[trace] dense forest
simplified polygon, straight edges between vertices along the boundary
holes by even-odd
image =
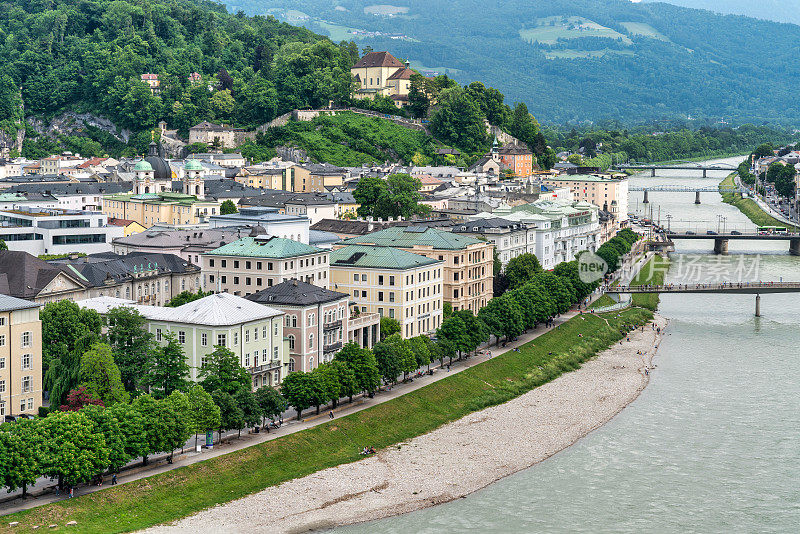
[[[369,45],[378,50],[392,50],[396,56],[407,58],[424,71],[450,72],[462,84],[478,79],[499,88],[511,102],[524,101],[539,121],[560,123],[615,118],[632,125],[666,117],[723,118],[734,123],[767,121],[790,123],[800,117],[800,107],[794,97],[800,74],[796,59],[800,27],[658,3],[633,3],[628,0],[572,0],[485,2],[481,0],[413,0],[372,6],[359,0],[320,2],[316,0],[236,0],[231,7],[253,14],[269,12],[332,35],[334,39],[355,39],[359,46]]]

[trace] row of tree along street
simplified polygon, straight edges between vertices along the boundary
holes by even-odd
[[[164,344],[157,344],[145,329],[145,320],[134,310],[123,307],[109,310],[107,334],[101,334],[102,318],[94,311],[82,309],[70,300],[47,304],[41,313],[46,362],[45,380],[53,408],[41,410],[38,418],[0,425],[0,484],[10,490],[25,489],[43,475],[58,479],[59,487],[87,482],[106,472],[115,472],[139,457],[146,463],[149,456],[162,452],[171,455],[194,435],[211,431],[242,430],[280,417],[288,405],[297,411],[298,420],[305,409],[332,404],[362,393],[373,394],[383,383],[390,384],[427,365],[469,354],[491,337],[510,340],[580,303],[597,288],[599,282],[586,283],[580,279],[578,260],[560,264],[551,272],[544,272],[533,254],[524,254],[510,261],[501,277],[504,288],[476,316],[467,310],[454,311],[445,305],[445,318],[434,339],[423,336],[402,340],[397,321],[386,318],[382,321],[383,339],[370,350],[348,343],[334,358],[310,372],[291,372],[283,381],[280,392],[267,386],[252,392],[251,377],[234,353],[222,346],[216,347],[199,372],[199,383],[192,383],[181,345],[168,332]],[[609,265],[609,273],[618,269],[620,257],[628,253],[639,236],[627,228],[595,252]]]

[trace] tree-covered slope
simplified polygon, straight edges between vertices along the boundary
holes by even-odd
[[[306,29],[282,23],[271,17],[249,17],[229,14],[221,4],[203,0],[53,0],[46,2],[24,0],[0,3],[0,58],[4,66],[0,81],[0,109],[5,110],[1,126],[7,132],[23,115],[49,116],[67,110],[87,111],[110,118],[118,127],[130,129],[134,134],[155,126],[159,120],[166,120],[169,126],[185,132],[190,125],[206,120],[249,126],[261,124],[290,109],[318,106],[348,97],[351,87],[350,66],[358,54],[354,47],[338,46]],[[159,75],[160,91],[154,94],[140,78],[145,72]],[[201,77],[189,80],[194,72]],[[139,137],[149,139],[149,132]]]
[[[627,0],[567,0],[486,2],[482,0],[398,0],[391,5],[357,0],[235,0],[233,8],[243,8],[252,13],[272,13],[338,37],[354,38],[359,45],[389,50],[430,70],[450,69],[462,83],[477,79],[500,89],[511,101],[525,101],[535,116],[541,120],[558,121],[615,118],[633,122],[669,117],[782,120],[788,122],[800,118],[800,109],[794,96],[800,77],[796,59],[800,42],[800,27],[659,3],[633,3]]]
[[[665,1],[670,4],[693,8],[704,9],[720,13],[741,15],[780,22],[800,23],[800,0],[642,0],[646,2]]]

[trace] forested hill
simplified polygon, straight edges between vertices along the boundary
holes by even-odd
[[[800,0],[642,0],[647,2],[662,1],[671,4],[694,8],[704,9],[727,14],[736,14],[763,19],[781,22],[800,23]]]
[[[4,67],[0,79],[0,126],[9,141],[22,126],[22,117],[51,116],[65,110],[84,111],[107,117],[119,127],[128,129],[134,134],[134,143],[145,146],[151,135],[146,130],[164,118],[170,127],[184,131],[202,119],[253,127],[294,108],[313,107],[348,98],[351,90],[350,67],[359,54],[355,46],[337,45],[308,30],[276,21],[270,17],[249,17],[229,14],[221,4],[202,0],[50,0],[46,2],[25,0],[0,3],[0,58]],[[153,94],[140,78],[145,72],[159,75],[160,92]],[[193,72],[201,77],[190,80]]]
[[[794,121],[800,118],[800,104],[795,96],[800,76],[800,68],[796,60],[800,46],[800,26],[784,24],[658,3],[633,3],[628,0],[508,0],[494,3],[483,0],[394,0],[386,4],[360,0],[231,0],[230,9],[244,9],[250,13],[269,13],[331,35],[334,40],[355,38],[358,45],[389,50],[426,70],[452,73],[462,83],[478,79],[501,90],[511,101],[524,101],[539,120],[559,122],[611,118],[632,122],[672,117],[713,118],[737,121],[744,120]]]

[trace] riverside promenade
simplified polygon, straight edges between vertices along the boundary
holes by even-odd
[[[118,485],[125,484],[246,448],[328,422],[330,409],[322,409],[319,415],[313,413],[299,421],[287,418],[280,428],[265,432],[244,434],[238,439],[235,431],[224,436],[223,443],[214,445],[213,449],[204,449],[199,453],[193,449],[182,453],[175,453],[172,464],[167,463],[167,455],[151,457],[147,466],[135,464],[119,473],[117,479]],[[450,374],[460,372],[506,352],[514,350],[575,317],[580,312],[577,308],[554,318],[552,327],[547,328],[542,325],[536,329],[525,333],[512,342],[507,342],[503,347],[491,345],[491,340],[480,347],[475,355],[438,367],[431,365],[435,372],[431,375],[425,374],[410,381],[383,388],[371,398],[365,396],[356,398],[353,402],[340,404],[333,412],[335,417],[352,414],[401,396],[444,378]],[[44,483],[40,480],[36,485],[29,488],[29,496],[25,499],[10,497],[0,504],[0,516],[67,499],[66,495],[56,495],[54,488],[56,483],[48,481]],[[640,256],[630,252],[624,259],[623,266],[612,280],[622,283],[630,281],[653,254],[649,253]],[[75,488],[75,496],[101,491],[110,485],[111,477],[106,475],[103,486],[81,485]],[[603,295],[603,290],[598,290],[590,296],[590,303]]]

